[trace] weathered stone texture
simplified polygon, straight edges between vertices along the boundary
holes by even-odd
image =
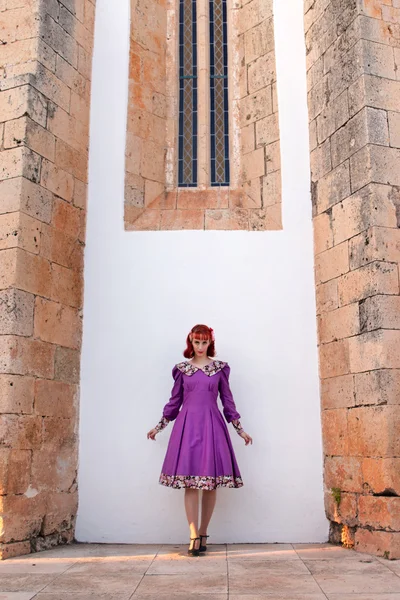
[[[76,476],[77,462],[77,408],[81,327],[83,252],[86,199],[91,56],[94,19],[94,3],[90,0],[22,0],[18,2],[9,0],[0,4],[0,15],[2,75],[0,85],[0,429],[1,442],[0,463],[2,530],[0,542],[0,557],[4,558],[72,540],[77,506]]]
[[[400,260],[400,152],[400,94],[399,81],[400,15],[396,0],[318,0],[305,3],[305,16],[314,238],[321,387],[323,445],[325,456],[325,503],[327,518],[339,526],[355,528],[355,549],[396,558],[400,557],[399,483],[397,458],[399,454],[400,316],[399,266]],[[341,491],[341,501],[337,504],[332,494],[332,488]],[[336,526],[331,530],[333,542],[337,530]]]

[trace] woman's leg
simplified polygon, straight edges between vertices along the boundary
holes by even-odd
[[[208,491],[204,490],[202,496],[202,501],[201,520],[199,532],[202,535],[206,535],[209,524],[215,507],[217,490],[212,490]]]
[[[190,530],[190,538],[198,537],[198,527],[199,505],[199,490],[189,488],[185,488],[185,508]]]

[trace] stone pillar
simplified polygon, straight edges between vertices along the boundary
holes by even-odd
[[[2,43],[0,50],[0,405],[0,499],[2,518],[0,557],[5,558],[73,540],[77,500],[77,417],[82,315],[83,255],[86,203],[89,107],[92,43],[94,20],[94,0],[0,0],[0,27]]]
[[[315,266],[320,364],[325,496],[326,513],[331,523],[330,538],[332,542],[342,542],[359,550],[394,558],[400,558],[400,300],[399,292],[400,220],[400,0],[305,0],[305,18],[315,254]]]

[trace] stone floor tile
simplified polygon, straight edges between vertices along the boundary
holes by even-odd
[[[246,579],[239,575],[229,576],[229,597],[231,598],[239,595],[246,595],[246,600],[248,596],[262,594],[266,597],[276,595],[277,589],[284,598],[286,593],[287,600],[292,600],[295,595],[302,595],[311,598],[313,594],[320,594],[321,590],[311,575],[306,575],[280,574],[275,572],[269,573],[266,570],[265,574],[261,572],[253,574]]]
[[[30,600],[35,597],[36,592],[0,592],[0,600]]]
[[[328,543],[324,544],[316,544],[294,543],[293,547],[300,558],[309,560],[314,559],[332,559],[336,558],[349,559],[353,558],[358,560],[360,557],[375,559],[375,557],[365,553],[361,553],[351,549],[347,549],[340,546],[336,546]]]
[[[33,561],[39,558],[69,558],[72,560],[77,560],[89,556],[95,552],[99,544],[73,543],[60,546],[58,546],[51,549],[33,553],[19,557],[7,559],[7,563],[13,562],[17,560],[20,561]]]
[[[358,560],[346,560],[335,559],[319,560],[305,560],[304,562],[323,591],[327,594],[343,594],[358,593],[379,594],[400,592],[400,578],[384,565],[378,561],[368,558],[361,558]]]
[[[136,593],[132,596],[132,600],[187,600],[188,597],[194,600],[228,600],[228,593],[221,594],[209,593],[211,594],[194,593],[189,594],[186,592],[179,593],[172,592],[165,594],[159,594],[158,593],[156,597],[153,593],[148,593],[134,592]]]
[[[170,575],[145,575],[136,591],[136,594],[149,595],[153,595],[153,598],[158,598],[172,593],[174,597],[178,593],[189,596],[193,594],[227,594],[227,578],[226,574],[214,573],[184,573],[177,575],[172,574]],[[201,558],[197,559],[200,565]]]
[[[227,575],[227,563],[226,559],[215,559],[208,557],[201,556],[197,557],[182,557],[180,560],[176,558],[169,560],[164,558],[160,559],[155,559],[147,571],[145,575],[173,574],[194,573],[208,574],[217,573]]]
[[[394,560],[385,559],[382,557],[378,557],[379,562],[385,566],[393,572],[400,576],[400,559]]]
[[[72,566],[68,571],[68,575],[80,573],[83,574],[103,575],[115,573],[119,573],[123,574],[130,573],[145,573],[153,561],[153,557],[144,559],[135,556],[125,557],[116,556],[118,557],[93,557],[89,560],[83,561],[79,561]]]
[[[301,560],[295,561],[269,560],[267,562],[263,560],[247,560],[243,561],[235,560],[229,562],[228,570],[230,579],[233,576],[240,576],[247,579],[248,578],[259,574],[268,576],[268,574],[285,575],[295,577],[298,575],[309,575],[309,571]]]
[[[231,560],[259,560],[263,559],[280,560],[299,560],[299,557],[293,548],[291,544],[228,544],[227,549],[228,559]]]
[[[168,556],[169,559],[179,558],[188,556],[187,551],[190,544],[174,545],[168,545],[166,544],[161,547],[157,554],[157,560],[161,557]],[[226,545],[209,544],[207,547],[207,551],[204,556],[216,558],[217,557],[221,558],[226,559]]]
[[[59,576],[43,591],[55,593],[68,592],[78,592],[84,590],[88,593],[93,591],[97,594],[102,593],[124,593],[129,591],[133,593],[143,576],[142,573],[128,572],[106,572],[93,574],[92,572],[72,572],[69,571]]]
[[[45,591],[36,595],[33,600],[129,600],[132,596],[132,592],[128,591],[124,593],[100,593],[91,591],[85,592],[61,592],[49,593]]]
[[[378,594],[361,593],[361,594],[356,593],[354,594],[327,594],[328,600],[400,600],[400,593]]]
[[[37,592],[41,590],[55,578],[58,574],[41,574],[19,573],[4,573],[0,575],[0,592]]]
[[[305,594],[289,593],[272,592],[268,594],[264,594],[260,592],[259,594],[241,595],[233,594],[229,594],[229,600],[326,600],[326,595],[321,592],[317,593],[309,593]]]
[[[90,557],[111,557],[109,556],[118,557],[129,556],[141,557],[145,559],[153,557],[160,551],[162,545],[150,544],[97,544],[95,548],[91,551]]]
[[[43,559],[39,558],[30,561],[10,559],[0,562],[0,582],[3,574],[58,574],[62,573],[72,566],[75,563],[69,559]]]

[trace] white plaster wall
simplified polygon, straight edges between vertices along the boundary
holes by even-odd
[[[275,27],[282,156],[284,230],[280,232],[205,231],[125,232],[123,226],[123,187],[129,27],[129,0],[97,0],[91,122],[89,205],[85,265],[85,285],[80,426],[79,505],[76,535],[78,541],[147,543],[186,542],[188,537],[183,507],[183,492],[157,485],[171,427],[158,436],[156,443],[146,440],[146,432],[157,423],[172,387],[171,367],[181,359],[186,334],[196,322],[205,322],[216,330],[218,356],[231,364],[231,385],[245,429],[254,437],[254,445],[248,448],[229,426],[245,485],[240,490],[221,490],[210,530],[212,542],[326,542],[329,528],[323,509],[322,454],[318,382],[307,115],[302,3],[298,0],[275,0]]]

